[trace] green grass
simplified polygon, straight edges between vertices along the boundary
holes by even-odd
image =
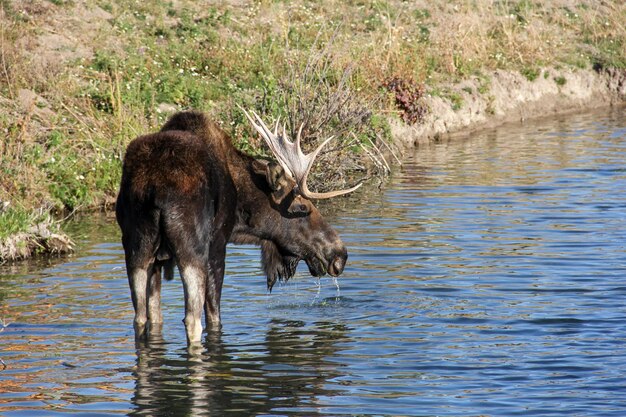
[[[35,224],[50,220],[48,213],[36,212],[29,211],[21,208],[9,207],[8,207],[0,211],[0,241],[14,234],[26,232]]]
[[[596,43],[597,52],[592,59],[592,65],[597,68],[611,68],[626,69],[626,43],[623,38],[605,37]]]
[[[488,74],[494,69],[517,70],[531,82],[540,76],[542,66],[585,68],[626,68],[625,39],[626,4],[580,0],[576,5],[526,0],[492,2],[487,0],[419,4],[398,0],[339,2],[314,0],[203,3],[189,0],[125,2],[106,0],[23,2],[0,0],[2,18],[0,74],[0,130],[5,134],[0,146],[0,201],[11,201],[11,207],[23,207],[24,213],[13,212],[0,229],[14,230],[13,224],[32,221],[25,214],[44,208],[55,213],[99,206],[115,197],[120,177],[121,159],[128,142],[139,135],[157,130],[168,115],[159,110],[165,107],[201,109],[220,122],[242,150],[257,155],[265,152],[235,104],[258,110],[268,121],[297,114],[290,108],[305,91],[306,114],[323,114],[323,103],[341,88],[350,93],[350,105],[331,118],[321,130],[308,132],[311,143],[339,130],[338,148],[349,145],[355,153],[363,149],[352,141],[355,136],[365,145],[391,137],[387,116],[398,112],[396,101],[388,99],[385,81],[395,77],[408,80],[448,99],[456,111],[463,106],[463,96],[447,87],[450,83],[477,76],[478,88],[469,93],[490,94],[491,84]],[[35,49],[41,34],[58,33],[85,45],[93,54],[39,67],[32,56],[54,53],[54,48]],[[18,99],[20,89],[31,90],[43,99],[25,111]],[[112,18],[67,20],[81,10],[93,10],[98,6]],[[321,66],[302,79],[312,57],[321,57]],[[364,116],[356,124],[349,116],[356,113]],[[554,78],[562,86],[566,79]]]
[[[527,80],[532,82],[536,80],[539,76],[541,72],[542,71],[538,68],[534,67],[526,67],[521,69],[521,74],[526,77]]]
[[[26,231],[32,224],[33,216],[25,211],[12,208],[8,208],[1,212],[0,213],[0,239],[4,239],[14,234]]]
[[[451,103],[452,109],[456,111],[461,109],[464,103],[463,97],[462,97],[460,93],[453,91],[448,91],[444,96],[449,99]]]

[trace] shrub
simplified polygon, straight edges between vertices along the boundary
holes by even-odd
[[[402,120],[408,124],[414,124],[422,121],[427,113],[428,109],[423,100],[425,89],[423,84],[419,84],[412,80],[408,80],[397,77],[391,77],[382,84],[387,90],[393,94],[395,106],[400,112]]]

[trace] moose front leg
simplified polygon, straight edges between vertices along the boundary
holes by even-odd
[[[209,273],[207,278],[205,304],[204,305],[207,327],[211,326],[214,330],[219,328],[221,319],[220,316],[220,305],[222,288],[225,269],[226,243],[221,243],[218,245],[213,245],[210,252],[209,269]]]

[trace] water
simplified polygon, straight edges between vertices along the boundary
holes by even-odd
[[[587,114],[479,133],[467,140],[424,146],[379,192],[375,187],[321,207],[343,236],[350,250],[350,260],[338,287],[327,277],[319,284],[301,268],[295,280],[266,294],[255,247],[230,247],[223,295],[223,333],[208,335],[201,356],[189,356],[184,342],[182,286],[179,281],[164,284],[165,324],[162,338],[146,346],[134,346],[132,315],[118,232],[111,217],[93,216],[70,226],[80,242],[78,253],[68,258],[1,268],[0,275],[0,356],[7,368],[0,367],[0,416],[196,415],[255,415],[622,416],[626,415],[626,167],[626,115],[623,108],[609,112]]]

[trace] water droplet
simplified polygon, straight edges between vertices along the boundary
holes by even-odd
[[[332,278],[337,290],[336,294],[336,298],[339,298],[341,296],[340,291],[340,286],[338,281],[336,277],[332,277]]]

